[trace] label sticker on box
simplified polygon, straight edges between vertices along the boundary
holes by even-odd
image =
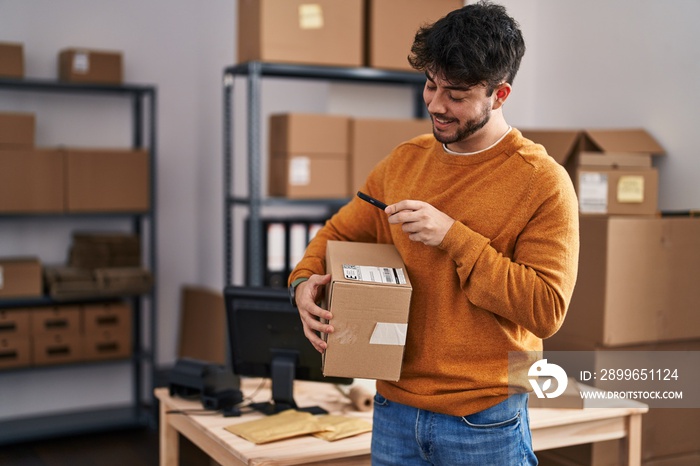
[[[370,339],[370,344],[394,345],[399,346],[404,346],[406,341],[407,325],[406,323],[392,323],[378,322],[375,327]]]
[[[358,281],[389,284],[406,284],[405,276],[402,269],[387,267],[365,266],[349,265],[343,264],[343,274],[346,279]]]
[[[322,7],[318,4],[301,4],[298,9],[299,15],[299,25],[300,29],[322,29],[324,24]]]
[[[603,173],[595,172],[585,172],[579,174],[579,208],[582,213],[606,213],[608,202],[608,175]]]
[[[617,188],[617,200],[621,203],[642,203],[644,200],[644,177],[640,175],[629,175],[625,176],[621,176],[618,181]]]
[[[4,288],[4,273],[3,268],[4,267],[0,266],[0,290]]]
[[[73,57],[73,62],[72,64],[73,72],[81,74],[85,74],[89,72],[90,64],[89,53],[85,52],[76,52]]]
[[[311,176],[310,171],[310,157],[298,156],[290,159],[288,181],[291,186],[305,186],[309,185]]]

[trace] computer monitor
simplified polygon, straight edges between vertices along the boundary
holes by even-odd
[[[316,413],[326,412],[319,407],[298,407],[293,398],[293,388],[294,380],[305,380],[341,384],[350,384],[354,380],[350,378],[324,377],[322,373],[321,356],[304,335],[301,320],[297,309],[292,306],[286,289],[261,287],[227,286],[224,290],[224,294],[232,369],[235,374],[242,376],[270,378],[272,385],[272,402],[253,404],[253,408],[270,415],[287,409],[294,409]]]

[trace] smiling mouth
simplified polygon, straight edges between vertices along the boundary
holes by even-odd
[[[433,120],[434,126],[440,129],[444,128],[448,126],[455,121],[451,119],[441,118],[434,115],[433,116]]]

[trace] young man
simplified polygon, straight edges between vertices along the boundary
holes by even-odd
[[[509,392],[508,352],[541,351],[543,339],[557,331],[564,319],[576,278],[579,245],[577,200],[569,176],[540,146],[526,139],[506,122],[502,111],[526,47],[518,25],[501,6],[482,2],[468,5],[417,32],[408,61],[426,75],[424,99],[433,123],[433,134],[420,136],[396,147],[370,174],[361,190],[388,204],[384,212],[356,198],[330,219],[308,247],[306,255],[289,277],[307,338],[322,353],[327,346],[317,333],[333,333],[332,314],[315,303],[331,277],[323,274],[327,240],[393,243],[401,254],[414,287],[402,373],[399,382],[377,381],[371,456],[374,465],[535,465],[528,419],[526,386],[520,393]]]

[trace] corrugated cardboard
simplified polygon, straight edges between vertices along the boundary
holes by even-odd
[[[642,458],[645,465],[653,459],[679,455],[687,455],[693,452],[700,454],[700,447],[697,441],[697,434],[700,430],[700,408],[652,408],[643,416],[642,429]],[[603,442],[551,450],[547,456],[548,464],[604,466],[618,466],[619,446],[617,442]],[[659,342],[614,348],[597,345],[589,341],[575,340],[571,338],[559,338],[557,333],[553,338],[544,340],[544,351],[551,351],[700,351],[700,339],[669,342]],[[549,462],[558,459],[565,462]]]
[[[350,195],[358,190],[376,164],[389,154],[394,147],[403,142],[421,134],[430,133],[432,129],[431,119],[385,119],[353,118],[350,123]]]
[[[672,340],[700,338],[700,312],[697,312],[700,295],[697,279],[700,275],[700,217],[642,217],[620,216],[603,217],[581,216],[580,221],[581,249],[577,282],[566,318],[560,330],[552,339],[580,340],[603,346],[613,346]]]
[[[29,335],[5,335],[0,332],[0,369],[23,367],[31,364],[31,343]]]
[[[81,315],[83,330],[83,358],[88,361],[95,360],[116,359],[129,357],[132,352],[132,310],[128,304],[121,302],[99,304],[91,304],[83,306]]]
[[[143,150],[99,149],[71,149],[65,151],[66,177],[66,211],[71,212],[136,212],[147,211],[150,206],[150,180],[149,153]]]
[[[31,320],[32,328],[32,335],[36,336],[46,334],[54,334],[59,333],[67,335],[77,335],[81,334],[82,325],[81,320],[81,310],[79,306],[61,305],[49,307],[32,309],[32,316]]]
[[[301,0],[238,0],[238,62],[256,61],[345,66],[361,66],[363,61],[363,38],[364,0],[316,0],[312,2]]]
[[[582,214],[605,215],[656,215],[658,208],[658,172],[652,165],[652,157],[665,155],[663,147],[644,129],[632,128],[624,129],[548,130],[526,129],[521,131],[525,137],[544,146],[550,155],[567,169],[574,183],[579,199],[579,210]]]
[[[654,215],[658,213],[658,171],[654,168],[621,168],[610,166],[579,166],[576,171],[576,176],[574,183],[579,202],[579,212],[583,214],[633,215]]]
[[[333,376],[389,380],[396,380],[400,378],[412,289],[402,259],[393,245],[329,241],[327,245],[326,262],[326,271],[331,274],[331,281],[327,287],[327,307],[333,314],[332,324],[336,331],[326,337],[328,345],[323,357],[323,376]],[[393,283],[380,283],[365,281],[368,277],[367,270],[359,272],[365,274],[358,280],[357,267],[371,267],[386,268]],[[402,284],[396,283],[397,274],[406,278]],[[378,273],[380,278],[384,275],[381,269]]]
[[[0,149],[30,149],[34,147],[35,129],[35,115],[32,113],[12,113],[2,112],[0,115]]]
[[[0,150],[0,212],[7,213],[54,213],[63,212],[65,204],[64,200],[65,186],[63,153],[58,150],[42,149],[29,149],[25,150]]]
[[[28,309],[0,309],[0,336],[11,336],[29,335],[31,331],[30,322],[30,312]]]
[[[270,126],[269,194],[273,196],[282,196],[290,198],[340,198],[348,196],[348,154],[350,118],[345,116],[318,114],[288,114],[270,115]]]
[[[192,286],[184,286],[181,291],[181,311],[179,337],[178,358],[186,357],[219,364],[225,364],[227,359],[226,324],[226,317],[223,296],[221,292],[216,291],[202,287]]]
[[[5,258],[0,258],[0,298],[7,298],[30,297],[41,296],[43,292],[42,270],[42,266],[38,258],[32,257],[17,257],[11,258],[7,257]]]
[[[58,59],[58,74],[61,81],[80,83],[105,84],[121,84],[123,80],[122,52],[116,51],[97,50],[84,48],[68,48],[60,51]]]
[[[24,60],[23,45],[22,43],[0,42],[0,77],[13,78],[17,78],[19,79],[24,77]]]
[[[42,365],[64,364],[65,363],[77,362],[83,359],[83,346],[82,335],[78,333],[67,333],[60,331],[43,333],[32,337],[32,363],[37,366]]]
[[[367,13],[367,36],[366,59],[365,64],[370,67],[413,71],[407,60],[416,32],[420,27],[434,22],[453,10],[461,8],[464,4],[464,0],[368,0]]]

